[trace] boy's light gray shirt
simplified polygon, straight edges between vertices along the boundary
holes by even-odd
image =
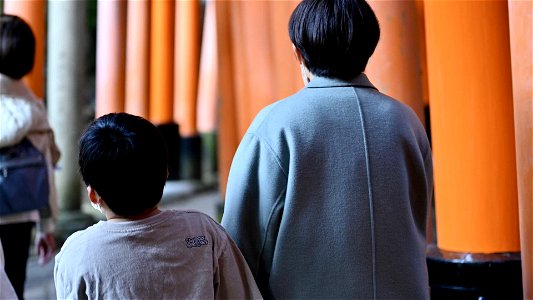
[[[405,105],[377,91],[363,73],[354,80],[349,82],[317,77],[296,94],[263,109],[254,120],[240,144],[231,167],[225,199],[225,208],[222,224],[234,239],[243,253],[265,298],[294,298],[429,299],[429,288],[425,257],[426,242],[425,238],[427,213],[433,189],[431,150],[423,127],[412,110]]]
[[[222,227],[206,215],[198,212],[174,211],[164,211],[154,216],[138,221],[116,222],[102,221],[69,237],[56,257],[54,277],[58,299],[220,299],[235,298],[240,299],[261,298],[259,291],[241,253]]]

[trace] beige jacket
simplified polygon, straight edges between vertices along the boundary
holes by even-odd
[[[60,152],[55,142],[53,131],[48,123],[46,110],[43,102],[32,93],[24,84],[21,80],[14,80],[4,75],[0,74],[0,148],[14,145],[21,141],[26,136],[30,141],[39,151],[43,153],[47,161],[48,167],[48,176],[50,188],[49,203],[51,214],[49,218],[41,219],[37,211],[24,212],[0,217],[0,224],[6,224],[19,222],[32,221],[40,222],[43,231],[47,232],[51,232],[58,214],[57,195],[54,178],[54,167],[58,161],[60,156]]]

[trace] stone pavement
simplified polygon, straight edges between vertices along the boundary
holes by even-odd
[[[216,220],[220,222],[220,214],[221,200],[217,188],[209,188],[201,186],[198,182],[175,181],[171,181],[166,184],[162,201],[160,205],[162,209],[192,209],[204,212]],[[53,260],[46,265],[42,267],[38,265],[36,256],[32,253],[29,259],[27,271],[27,276],[25,290],[25,299],[30,300],[40,300],[55,299],[55,290],[53,278],[53,274],[54,264]]]

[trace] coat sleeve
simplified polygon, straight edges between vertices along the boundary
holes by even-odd
[[[241,142],[234,157],[229,176],[226,192],[224,214],[222,224],[241,250],[253,274],[260,289],[264,296],[268,295],[268,284],[274,251],[284,206],[286,193],[287,175],[278,156],[269,144],[253,133],[247,133]]]

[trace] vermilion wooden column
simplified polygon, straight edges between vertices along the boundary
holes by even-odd
[[[287,26],[290,14],[298,2],[276,1],[237,1],[227,2],[219,1],[216,7],[225,10],[216,16],[218,24],[224,28],[219,31],[220,80],[221,88],[221,110],[219,167],[220,185],[224,193],[229,167],[238,143],[258,111],[268,104],[286,97],[295,92],[304,85],[298,79],[300,75],[297,62],[287,63],[294,56],[288,36]],[[277,76],[285,76],[295,79],[281,82]],[[229,39],[230,43],[225,43],[225,39]]]
[[[237,108],[237,119],[239,123],[239,140],[243,136],[249,125],[259,110],[265,106],[275,101],[275,86],[274,79],[276,75],[273,65],[274,60],[273,53],[275,47],[271,42],[271,32],[280,29],[273,27],[277,25],[270,22],[274,2],[264,1],[238,1],[233,3],[232,8],[236,16],[232,20],[232,30],[235,35],[232,40],[232,44],[236,59],[234,60],[236,81],[238,81],[236,100]],[[285,33],[287,26],[285,22]],[[290,44],[286,46],[290,48]]]
[[[195,180],[201,177],[200,167],[201,141],[196,126],[196,117],[199,67],[200,59],[200,19],[201,9],[199,0],[176,1],[176,18],[175,39],[176,43],[175,52],[175,70],[174,85],[175,89],[174,98],[174,121],[179,124],[180,138],[180,175],[182,179],[190,179]]]
[[[235,103],[235,96],[236,92],[233,86],[234,84],[235,73],[233,65],[233,61],[235,57],[231,47],[233,35],[231,29],[231,21],[232,15],[231,6],[231,2],[225,1],[216,1],[217,41],[219,74],[218,79],[218,84],[220,96],[219,111],[218,165],[220,194],[223,200],[225,193],[227,180],[232,160],[240,139],[237,126]]]
[[[427,58],[426,49],[425,26],[424,0],[415,0],[416,8],[418,33],[418,42],[420,54],[421,73],[422,85],[422,90],[423,102],[425,106],[429,105],[428,79],[427,76]],[[428,115],[425,115],[426,119],[428,118]],[[426,124],[427,128],[430,124]]]
[[[522,268],[524,299],[533,299],[533,173],[533,115],[532,111],[533,101],[532,76],[533,72],[532,59],[533,48],[532,50],[533,24],[532,18],[533,10],[533,1],[508,1],[510,30],[510,35],[513,87],[514,111],[517,165],[518,193],[519,205]]]
[[[46,23],[45,0],[33,0],[29,1],[17,0],[4,0],[4,13],[18,16],[28,23],[32,30],[36,39],[34,67],[30,73],[24,77],[24,81],[29,88],[40,98],[42,99],[44,95],[44,68],[45,46],[46,37],[45,26]]]
[[[508,43],[509,37],[507,3],[499,1],[461,1],[457,2],[425,1],[429,85],[432,119],[435,177],[438,246],[443,249],[460,252],[491,253],[520,251],[519,241],[516,174],[510,52]]]
[[[199,132],[204,133],[214,132],[217,128],[217,112],[218,68],[217,45],[217,32],[216,7],[214,1],[207,1],[205,5],[204,23],[203,28],[201,53],[198,88],[198,103],[196,113],[197,127]]]
[[[397,1],[385,1],[371,0],[370,4],[379,21],[381,31],[380,40],[375,51],[368,64],[365,72],[380,91],[407,104],[415,111],[422,123],[425,123],[423,96],[422,64],[420,52],[419,37],[420,32],[416,4],[415,0]]]
[[[270,39],[273,46],[272,55],[275,73],[273,76],[274,86],[274,94],[277,99],[273,101],[279,100],[292,94],[304,87],[298,63],[293,52],[291,43],[288,32],[288,22],[293,11],[300,1],[291,0],[289,1],[276,1],[271,7],[270,21],[276,30],[272,30]]]
[[[199,0],[189,0],[187,1],[177,1],[176,4],[175,65],[175,70],[174,85],[175,89],[174,98],[174,119],[180,126],[180,133],[182,137],[189,137],[197,134],[196,121],[196,110],[200,56],[200,4]]]
[[[198,91],[198,100],[196,114],[196,125],[201,138],[202,155],[201,157],[202,183],[209,185],[217,183],[217,150],[218,92],[218,73],[217,40],[216,6],[214,1],[206,1],[205,6],[200,63]]]
[[[126,0],[115,0],[113,1],[99,1],[97,7],[97,38],[96,61],[96,117],[112,112],[119,112],[124,111],[125,77],[126,13],[127,4]]]
[[[464,284],[464,293],[473,293],[474,298],[508,297],[515,298],[521,294],[520,273],[520,241],[519,237],[517,179],[509,38],[509,22],[506,1],[425,1],[424,6],[426,30],[429,92],[431,109],[431,123],[433,144],[435,188],[437,244],[443,255],[440,260],[433,260],[435,267],[441,266],[440,274],[446,269],[454,274],[448,283],[454,282]],[[438,288],[449,293],[453,291],[443,285]],[[430,283],[432,279],[432,268],[430,264]],[[432,285],[432,295],[438,289]],[[493,268],[495,262],[501,267]],[[435,270],[434,276],[440,273]]]
[[[148,118],[149,90],[149,66],[150,34],[150,0],[128,0],[127,17],[126,67],[125,96],[125,110],[126,112]]]
[[[173,122],[173,113],[174,55],[174,24],[175,2],[172,0],[151,0],[151,11],[150,60],[150,71],[149,114],[150,120],[156,124],[169,123]]]

